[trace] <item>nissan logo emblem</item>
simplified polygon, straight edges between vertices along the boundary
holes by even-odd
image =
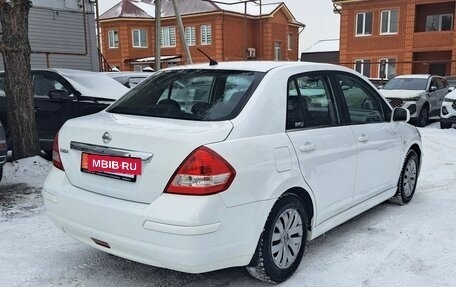
[[[102,137],[103,142],[106,144],[108,144],[112,139],[112,137],[109,132],[105,132]]]

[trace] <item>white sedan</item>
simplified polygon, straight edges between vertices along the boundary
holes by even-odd
[[[334,65],[290,62],[227,62],[214,65],[204,64],[171,68],[157,73],[102,112],[66,122],[54,140],[53,165],[42,192],[50,219],[69,236],[105,252],[143,263],[185,272],[198,273],[236,266],[246,266],[251,275],[264,281],[281,282],[291,276],[300,263],[306,243],[351,218],[388,199],[400,204],[407,204],[414,195],[423,154],[418,129],[406,123],[410,118],[409,110],[401,108],[392,109],[373,86],[352,70]]]

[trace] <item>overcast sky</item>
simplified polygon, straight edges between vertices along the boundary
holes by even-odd
[[[299,50],[302,51],[319,40],[328,39],[335,39],[339,38],[339,25],[340,17],[333,13],[332,1],[330,0],[263,0],[263,2],[285,2],[287,6],[298,21],[306,24],[306,27],[300,36],[300,45]],[[99,0],[100,10],[101,14],[121,0]]]

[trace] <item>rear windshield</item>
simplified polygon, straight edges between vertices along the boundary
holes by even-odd
[[[216,70],[191,70],[173,70],[158,72],[129,92],[110,107],[107,111],[113,113],[180,119],[207,121],[216,121],[233,119],[238,114],[263,77],[264,73],[248,71]]]
[[[426,90],[427,79],[423,78],[395,78],[391,80],[383,87],[383,89],[388,90]]]

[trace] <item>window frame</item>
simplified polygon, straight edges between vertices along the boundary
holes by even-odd
[[[395,58],[381,58],[379,59],[378,70],[378,79],[381,79],[381,62],[384,61],[385,61],[385,78],[382,79],[390,80],[396,76],[396,72],[395,70],[394,76],[390,78],[389,75],[390,66],[392,63],[395,67],[394,69],[396,69],[396,60]],[[389,60],[393,60],[392,62]]]
[[[108,49],[115,49],[119,48],[119,38],[117,29],[109,29],[108,31],[107,29],[108,35]],[[111,31],[112,32],[113,40],[111,37]],[[113,44],[111,41],[112,39],[114,42]],[[111,45],[112,44],[114,45]]]
[[[145,29],[139,28],[135,28],[133,29],[132,30],[132,47],[135,48],[148,48],[148,43],[147,30]],[[141,39],[142,41],[141,35],[141,31],[144,31],[145,41],[145,46],[142,46]],[[135,45],[135,32],[139,33],[138,34],[138,45]]]
[[[380,12],[380,19],[381,17],[380,26],[380,35],[394,35],[398,34],[399,28],[399,13],[398,9],[394,8],[391,9],[383,10]],[[394,11],[396,11],[396,31],[391,31],[392,17],[391,18],[393,10]],[[387,31],[383,31],[384,15],[385,11],[388,14]]]
[[[163,48],[169,48],[176,47],[176,31],[175,26],[163,26],[165,27],[161,27],[160,47]],[[164,33],[164,31],[169,31],[166,33]],[[166,44],[165,46],[165,42],[167,42]],[[172,31],[173,33],[170,32]],[[169,41],[164,41],[167,40]]]
[[[196,27],[194,26],[186,26],[184,30],[185,38],[186,42],[188,46],[195,46],[196,44]],[[188,33],[190,30],[190,34]]]
[[[372,36],[373,32],[374,14],[371,12],[359,12],[355,14],[355,20],[356,18],[355,25],[355,36],[358,37],[365,37]],[[366,19],[368,14],[370,14],[371,18],[370,33],[366,33]],[[358,15],[363,15],[362,32],[358,34],[359,19]]]
[[[292,44],[293,35],[292,33],[288,33],[287,43],[288,49],[289,51],[293,49]]]
[[[371,59],[355,59],[354,62],[354,70],[358,72],[364,76],[368,78],[370,78],[371,74],[371,69],[372,63]],[[366,71],[368,71],[368,75],[365,74],[365,66],[367,63],[368,61],[369,69]],[[361,64],[361,71],[358,71],[356,66],[359,61]]]
[[[443,14],[431,14],[426,16],[425,27],[425,32],[436,32],[449,31],[453,31],[454,29],[454,15],[451,13],[445,13]],[[438,26],[437,30],[428,30],[428,18],[430,17],[434,17],[437,16],[438,18]],[[451,23],[450,27],[452,27],[448,30],[442,30],[442,20],[444,16],[451,16]]]
[[[203,45],[212,45],[212,29],[211,24],[203,24],[201,25],[200,26],[200,44]]]

